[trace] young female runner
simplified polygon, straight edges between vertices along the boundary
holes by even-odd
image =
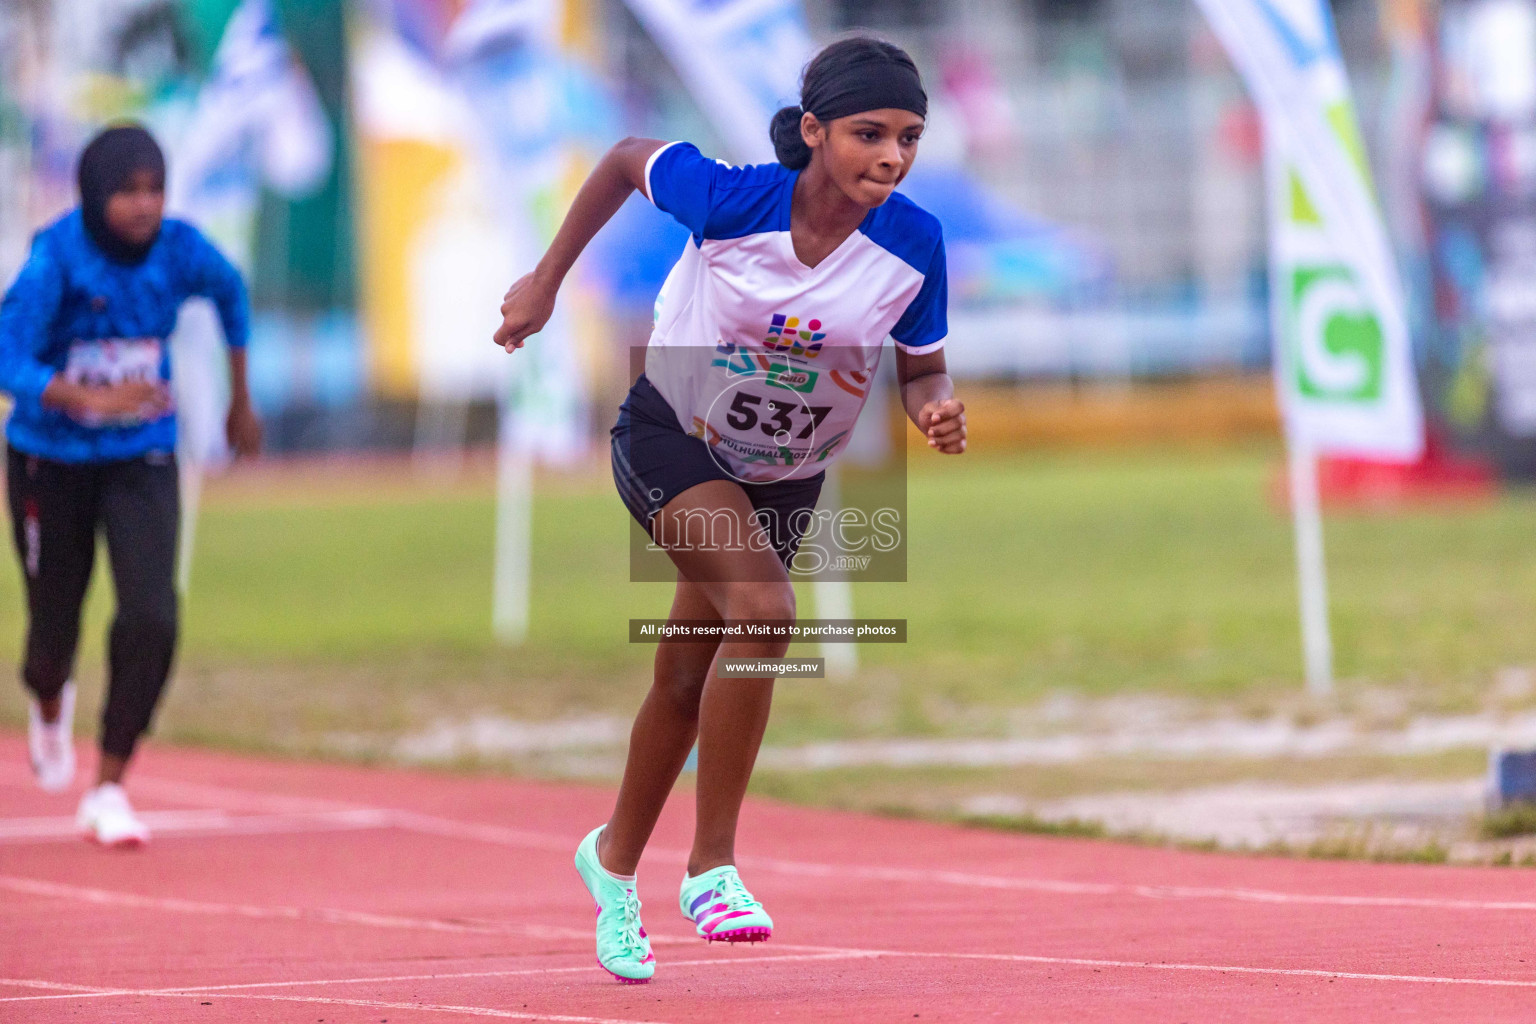
[[[230,350],[231,402],[226,432],[237,455],[252,455],[260,446],[261,428],[247,395],[244,351],[249,321],[246,291],[237,271],[193,226],[164,218],[165,163],[158,145],[145,129],[129,125],[106,129],[85,148],[79,163],[80,206],[37,234],[28,260],[0,304],[0,388],[15,400],[7,426],[9,507],[27,594],[27,632],[22,678],[30,693],[29,752],[39,786],[52,792],[69,788],[76,770],[71,736],[75,689],[73,671],[83,601],[92,572],[98,534],[105,534],[118,605],[109,638],[109,683],[102,719],[98,779],[79,804],[78,823],[86,837],[108,846],[140,846],[149,836],[120,787],[128,762],[149,725],[170,671],[179,625],[173,575],[179,509],[168,339],[183,300],[198,294],[215,300]]]
[[[787,571],[817,500],[826,464],[841,448],[862,406],[883,339],[893,338],[904,407],[933,449],[952,455],[965,449],[965,418],[945,369],[946,301],[945,258],[938,221],[894,191],[913,163],[925,122],[927,100],[912,59],[892,44],[856,37],[827,46],[804,71],[801,106],[779,110],[770,129],[779,164],[735,168],[705,158],[690,144],[630,138],[614,146],[588,178],[539,267],[508,290],[496,341],[511,352],[548,322],[560,284],[583,248],[636,188],[691,231],[692,239],[664,287],[643,373],[622,406],[611,444],[615,479],[626,506],[679,569],[672,620],[793,620],[796,601]],[[664,643],[658,648],[652,687],[634,722],[625,773],[613,816],[580,843],[575,864],[596,903],[598,962],[623,982],[644,982],[654,974],[654,959],[640,919],[634,872],[655,823],[696,739],[698,743],[697,825],[679,902],[683,913],[708,940],[758,941],[769,937],[773,922],[734,868],[737,819],[769,713],[773,679],[719,678],[717,658],[781,658],[788,647],[783,639],[733,639],[724,642]]]

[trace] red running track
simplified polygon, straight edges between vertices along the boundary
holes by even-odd
[[[675,904],[691,817],[686,798],[669,808],[639,875],[659,971],[649,986],[619,986],[594,964],[590,904],[570,862],[576,840],[607,814],[612,794],[596,787],[277,761],[151,746],[130,788],[157,835],[143,852],[106,853],[72,836],[73,796],[48,796],[32,789],[19,738],[0,735],[0,1021],[444,1023],[482,1018],[559,1021],[1170,1021],[1536,1021],[1536,872],[1248,858],[996,833],[751,802],[744,816],[741,869],[778,924],[773,940],[755,948],[709,946],[694,937]]]

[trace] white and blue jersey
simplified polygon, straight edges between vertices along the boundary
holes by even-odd
[[[215,302],[228,345],[243,348],[249,332],[249,301],[238,271],[195,227],[167,217],[144,262],[130,267],[113,262],[92,242],[77,209],[35,235],[29,259],[0,303],[0,389],[15,400],[5,435],[11,447],[26,454],[75,465],[132,459],[153,451],[173,452],[176,442],[176,420],[173,410],[150,421],[132,418],[111,422],[82,422],[42,403],[42,393],[56,374],[85,385],[111,385],[133,380],[170,382],[171,366],[168,342],[184,300],[201,295]]]
[[[651,156],[645,172],[650,201],[690,230],[692,237],[661,292],[646,361],[646,376],[669,403],[686,431],[707,441],[718,460],[744,482],[764,482],[817,474],[843,449],[865,401],[886,338],[910,354],[941,350],[947,333],[945,254],[938,220],[898,193],[868,213],[855,232],[813,269],[797,258],[790,233],[791,201],[798,172],[777,164],[735,167],[705,158],[689,143],[671,143]]]

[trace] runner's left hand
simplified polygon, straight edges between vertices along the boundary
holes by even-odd
[[[231,403],[226,422],[226,436],[229,446],[237,458],[245,458],[254,457],[260,453],[263,436],[263,428],[260,420],[249,401],[237,401]]]
[[[922,426],[927,437],[929,446],[944,454],[960,454],[966,450],[966,423],[963,403],[952,398],[927,403],[920,410],[918,422]]]

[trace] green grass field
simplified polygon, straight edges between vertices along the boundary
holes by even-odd
[[[1242,709],[1295,700],[1301,684],[1290,524],[1266,497],[1278,450],[1249,448],[915,458],[910,475],[910,581],[859,587],[856,614],[909,619],[909,644],[861,646],[862,670],[856,680],[781,683],[769,743],[840,737],[1006,734],[1051,696],[1162,695]],[[259,749],[322,750],[338,734],[393,736],[454,716],[488,712],[531,721],[586,714],[628,715],[644,692],[652,648],[627,643],[627,619],[665,615],[669,586],[626,582],[626,517],[604,474],[595,472],[542,487],[537,501],[532,638],[519,650],[501,650],[489,634],[492,509],[488,485],[412,490],[393,481],[381,497],[350,476],[304,486],[216,485],[204,512],[179,670],[159,730],[171,738]],[[1501,668],[1536,665],[1536,496],[1517,491],[1484,506],[1330,515],[1327,534],[1341,698],[1386,687],[1403,691],[1417,707],[1472,708]],[[91,598],[80,676],[88,703],[98,694],[109,591],[99,577]],[[0,584],[0,659],[15,664],[22,622],[18,572],[9,557]],[[19,687],[0,687],[0,717],[14,725],[23,719]],[[816,614],[802,594],[801,615]]]

